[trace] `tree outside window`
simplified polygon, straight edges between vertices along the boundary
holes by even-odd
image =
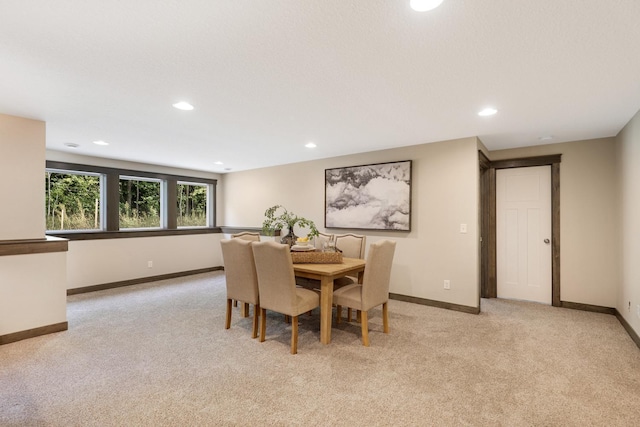
[[[207,226],[207,211],[208,185],[204,184],[184,182],[179,181],[177,184],[177,227],[202,227]]]
[[[133,177],[125,177],[121,176],[119,181],[120,189],[119,229],[144,228],[157,228],[161,227],[161,184],[160,180],[145,179]]]
[[[101,230],[101,219],[100,210],[101,206],[100,189],[100,175],[69,171],[45,170],[45,194],[46,230]]]

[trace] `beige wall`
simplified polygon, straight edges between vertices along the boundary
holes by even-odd
[[[412,232],[354,231],[366,235],[368,244],[381,239],[394,239],[397,243],[391,282],[390,292],[416,297],[447,302],[477,308],[479,300],[478,273],[478,142],[475,137],[457,140],[400,148],[227,174],[224,181],[224,195],[223,199],[225,226],[261,226],[266,209],[276,204],[284,205],[289,210],[314,221],[321,230],[324,222],[324,169],[329,168],[406,160],[412,160]],[[451,290],[443,290],[444,279],[451,280]],[[459,233],[461,223],[467,224],[468,234]],[[333,229],[329,232],[340,233],[348,230]]]
[[[43,239],[45,235],[44,199],[45,129],[45,122],[0,114],[0,174],[4,177],[0,181],[0,195],[4,203],[0,211],[0,240],[14,240]]]
[[[620,260],[621,278],[616,307],[619,312],[632,327],[636,333],[640,335],[640,213],[640,111],[635,116],[623,129],[616,138],[617,157],[619,170],[620,206],[620,239],[621,255]]]
[[[222,260],[219,242],[223,235],[215,234],[199,234],[194,235],[135,238],[104,239],[69,242],[69,250],[67,260],[68,275],[67,288],[71,289],[186,271],[221,266]],[[50,160],[89,165],[163,173],[219,180],[217,188],[217,216],[220,211],[221,186],[219,174],[109,159],[92,157],[57,151],[46,150],[46,159]],[[148,268],[148,261],[152,261],[154,267]]]
[[[222,266],[222,260],[219,241],[223,238],[223,234],[197,234],[199,235],[167,236],[142,238],[70,241],[67,263],[68,273],[67,289],[97,285],[154,276],[213,267]],[[148,268],[148,261],[152,261],[152,267]]]
[[[618,287],[620,276],[617,261],[619,257],[618,234],[618,223],[617,182],[615,140],[611,138],[606,138],[497,151],[490,152],[490,160],[558,154],[562,154],[560,170],[561,246],[561,300],[571,302],[611,307],[616,307]]]
[[[0,336],[55,324],[66,322],[66,252],[25,255],[0,256]]]
[[[0,211],[0,244],[4,240],[45,240],[44,198],[45,122],[0,114],[0,199],[4,202]],[[66,322],[66,252],[0,256],[0,336],[48,326]]]

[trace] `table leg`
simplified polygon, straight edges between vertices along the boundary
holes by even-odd
[[[320,313],[320,339],[323,344],[329,344],[331,340],[332,314],[333,280],[326,277],[322,277],[321,280]]]

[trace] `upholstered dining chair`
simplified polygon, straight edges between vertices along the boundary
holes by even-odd
[[[256,232],[249,232],[245,231],[245,232],[236,233],[231,235],[231,238],[236,238],[251,241],[260,241],[260,233]],[[242,308],[242,314],[245,318],[247,316],[248,308],[246,304]],[[233,300],[233,306],[237,308],[237,300]]]
[[[368,310],[382,304],[383,326],[384,333],[389,333],[388,314],[389,284],[392,265],[396,242],[388,240],[383,240],[370,245],[362,284],[352,284],[336,290],[333,295],[333,302],[337,307],[337,323],[340,323],[342,307],[344,306],[361,311],[361,327],[363,346],[369,346],[368,327]]]
[[[319,232],[318,237],[317,235],[314,239],[314,245],[317,251],[318,250],[322,250],[323,248],[324,243],[334,239],[336,235],[325,233]]]
[[[252,241],[260,241],[260,233],[256,232],[248,232],[243,232],[238,233],[230,235],[233,238],[237,238]]]
[[[366,235],[358,235],[349,233],[345,234],[336,235],[335,238],[336,247],[341,250],[344,257],[353,258],[364,259],[366,240]],[[334,290],[339,289],[342,287],[352,284],[357,283],[358,279],[356,277],[346,276],[334,280]],[[352,309],[348,307],[347,314],[347,319],[350,323],[352,315]]]
[[[226,281],[227,296],[225,329],[229,329],[231,324],[232,300],[254,305],[254,310],[252,338],[256,338],[257,336],[259,309],[260,305],[258,284],[252,247],[253,242],[242,239],[226,239],[221,241],[221,245]]]
[[[292,330],[291,341],[291,354],[297,354],[298,332],[298,316],[319,306],[319,295],[311,290],[296,287],[293,265],[289,247],[272,241],[253,243],[253,250],[260,294],[260,342],[264,342],[266,333],[266,310],[274,311],[291,317]]]

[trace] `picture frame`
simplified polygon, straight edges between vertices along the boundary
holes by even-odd
[[[325,228],[341,228],[371,230],[411,231],[411,178],[412,160],[391,162],[325,169]]]

